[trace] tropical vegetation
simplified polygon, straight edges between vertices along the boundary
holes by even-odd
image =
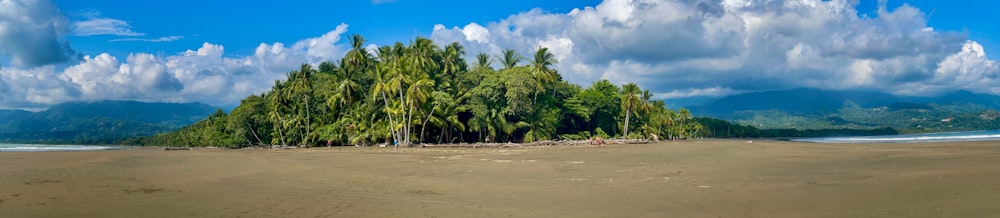
[[[526,58],[515,50],[507,49],[497,55],[479,54],[470,63],[462,45],[456,42],[441,47],[427,38],[416,38],[408,44],[398,43],[369,50],[364,47],[365,39],[358,34],[350,38],[352,47],[340,61],[319,63],[316,67],[304,63],[300,69],[288,73],[285,81],[275,81],[271,91],[246,97],[239,106],[227,114],[220,110],[203,120],[174,132],[125,141],[129,144],[170,146],[212,146],[235,147],[274,145],[292,146],[363,145],[383,144],[407,146],[424,143],[523,142],[565,139],[584,139],[597,136],[608,138],[650,138],[653,134],[662,139],[683,139],[697,136],[702,127],[686,109],[675,111],[667,109],[663,101],[651,99],[653,95],[632,82],[619,86],[605,80],[596,81],[586,88],[566,82],[554,66],[558,59],[546,48],[539,48]]]

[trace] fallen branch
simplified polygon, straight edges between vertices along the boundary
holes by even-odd
[[[162,149],[165,151],[186,150],[192,150],[191,148],[181,147],[181,148],[165,147]]]

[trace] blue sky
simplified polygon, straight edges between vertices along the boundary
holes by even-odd
[[[56,2],[64,13],[81,15],[98,12],[104,17],[127,21],[131,30],[147,34],[139,38],[157,38],[167,36],[180,36],[184,38],[171,42],[151,43],[139,41],[123,42],[108,42],[123,37],[112,35],[85,37],[69,37],[76,49],[85,54],[96,54],[107,52],[117,56],[125,56],[132,52],[161,53],[177,53],[200,46],[204,42],[212,42],[226,45],[228,55],[250,54],[258,44],[276,42],[292,43],[298,40],[322,34],[342,23],[350,24],[349,34],[363,34],[371,43],[388,44],[398,41],[407,42],[417,36],[429,37],[434,25],[463,26],[471,22],[483,24],[496,21],[517,13],[537,8],[556,13],[566,13],[573,9],[596,5],[601,1],[587,0],[501,1],[463,1],[459,0],[437,1],[388,1],[384,2],[362,1],[207,1],[189,0],[167,1],[117,1],[105,0],[89,1],[64,0]]]
[[[100,100],[134,100],[156,102],[202,102],[214,105],[233,105],[249,94],[266,92],[272,83],[303,64],[337,60],[346,52],[349,34],[363,34],[371,47],[425,36],[442,45],[452,42],[462,43],[470,56],[480,53],[496,54],[507,47],[528,54],[539,47],[548,47],[560,62],[555,66],[567,81],[584,86],[602,78],[616,83],[635,82],[654,93],[658,99],[709,98],[747,92],[804,87],[837,90],[872,90],[904,95],[928,96],[961,90],[1000,95],[999,30],[993,23],[997,17],[992,11],[1000,5],[997,1],[857,0],[630,0],[526,1],[420,1],[406,0],[348,1],[142,1],[0,0],[0,108],[42,109],[61,102]]]

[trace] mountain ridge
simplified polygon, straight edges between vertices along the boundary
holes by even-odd
[[[723,97],[702,106],[691,107],[692,113],[698,116],[713,117],[741,124],[767,129],[826,129],[837,128],[866,129],[888,127],[911,132],[960,131],[993,129],[1000,128],[1000,122],[990,119],[1000,108],[1000,96],[961,90],[936,96],[923,97],[903,96],[874,91],[845,91],[799,88],[795,89],[746,93]]]
[[[35,112],[19,110],[0,110],[0,141],[11,142],[38,143],[57,143],[104,144],[113,143],[117,140],[128,138],[146,136],[169,131],[194,123],[212,114],[218,108],[201,103],[161,103],[130,101],[106,100],[102,101],[92,101],[70,102],[55,105],[46,110]]]

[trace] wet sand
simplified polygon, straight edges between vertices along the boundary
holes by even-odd
[[[1000,215],[1000,142],[963,142],[892,144],[823,144],[769,141],[706,140],[629,145],[513,148],[412,148],[393,153],[391,149],[346,147],[281,150],[238,150],[202,149],[187,151],[164,151],[160,149],[72,152],[0,153],[0,217],[996,217]]]

